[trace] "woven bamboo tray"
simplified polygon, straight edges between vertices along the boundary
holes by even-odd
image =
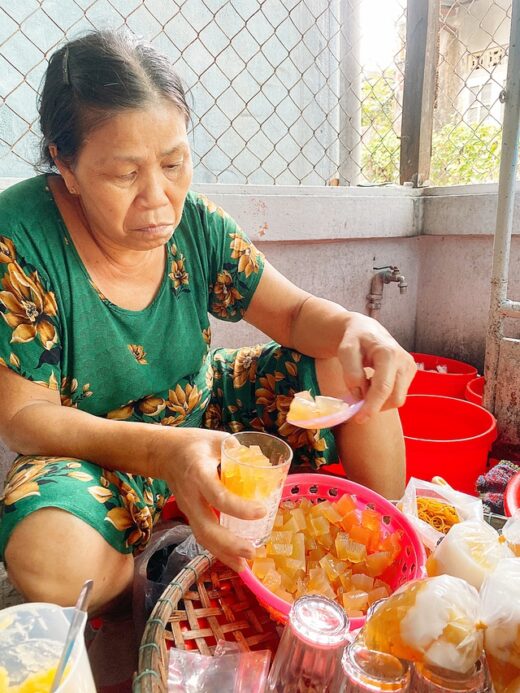
[[[274,653],[278,644],[279,634],[276,625],[235,572],[215,560],[209,553],[205,552],[191,561],[166,588],[153,610],[145,628],[139,652],[138,670],[133,682],[133,693],[167,693],[168,651],[170,647],[197,651],[203,654],[212,655],[218,640],[227,640],[239,644],[243,651],[269,649]]]

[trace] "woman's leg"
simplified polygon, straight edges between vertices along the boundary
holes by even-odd
[[[89,609],[90,613],[113,611],[129,592],[133,581],[134,559],[131,553],[123,554],[112,547],[97,531],[80,519],[61,509],[49,507],[35,511],[23,519],[14,529],[6,547],[5,554],[8,575],[12,583],[27,600],[50,602],[66,606],[74,605],[84,582],[88,579],[94,580]]]
[[[398,499],[403,495],[405,484],[405,450],[403,434],[398,411],[395,409],[382,412],[364,424],[358,424],[353,421],[349,421],[333,429],[340,458],[349,479],[366,486],[390,499]],[[337,359],[316,360],[316,372],[321,395],[340,397],[345,394],[341,365]]]

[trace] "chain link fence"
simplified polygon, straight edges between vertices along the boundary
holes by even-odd
[[[399,184],[401,118],[405,77],[406,0],[190,0],[176,2],[157,0],[0,0],[0,176],[28,176],[37,157],[36,97],[49,55],[65,40],[95,28],[126,28],[148,40],[171,58],[185,83],[193,110],[192,141],[196,182],[316,185]],[[505,79],[511,0],[440,0],[439,60],[435,106],[431,182],[437,185],[497,180],[502,109],[499,97]]]
[[[442,0],[441,7],[436,106],[434,110],[432,156],[430,177],[433,184],[440,185],[492,182],[498,180],[503,109],[501,94],[505,86],[511,13],[511,0]]]

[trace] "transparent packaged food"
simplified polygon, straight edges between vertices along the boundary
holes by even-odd
[[[429,558],[427,564],[427,571],[430,576],[446,574],[464,579],[478,590],[487,575],[491,573],[500,561],[513,555],[504,538],[492,527],[484,521],[470,520],[454,525]]]
[[[463,580],[446,575],[416,580],[403,586],[387,599],[374,611],[359,635],[369,649],[386,652],[404,660],[424,663],[462,673],[468,671],[481,656],[483,645],[482,627],[479,621],[479,598],[476,589]]]
[[[511,693],[520,691],[520,558],[514,557],[500,562],[495,569],[485,580],[482,586],[480,595],[481,607],[480,618],[485,625],[484,644],[489,669],[496,693]]]

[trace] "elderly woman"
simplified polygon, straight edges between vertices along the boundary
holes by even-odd
[[[189,113],[182,87],[168,60],[147,45],[115,32],[97,32],[73,41],[56,51],[49,61],[39,108],[43,153],[50,172],[15,185],[0,195],[0,389],[0,437],[20,455],[7,476],[0,533],[0,548],[13,584],[30,600],[73,604],[84,579],[94,578],[92,611],[106,610],[129,586],[133,577],[133,554],[144,546],[167,498],[173,493],[200,543],[235,569],[253,554],[253,547],[217,524],[214,509],[247,519],[260,517],[265,509],[227,492],[218,479],[220,445],[229,432],[250,429],[272,432],[286,439],[294,450],[294,464],[316,467],[342,459],[349,477],[390,497],[400,496],[404,479],[404,447],[398,412],[415,371],[413,360],[376,321],[304,292],[280,275],[254,246],[232,218],[200,194],[191,191],[192,167],[187,131]],[[305,389],[335,397],[350,391],[363,395],[365,403],[355,420],[313,436],[286,423],[286,414],[293,392]],[[211,350],[209,314],[229,322],[244,319],[274,340],[253,348]],[[374,368],[373,378],[366,380],[364,367]]]

